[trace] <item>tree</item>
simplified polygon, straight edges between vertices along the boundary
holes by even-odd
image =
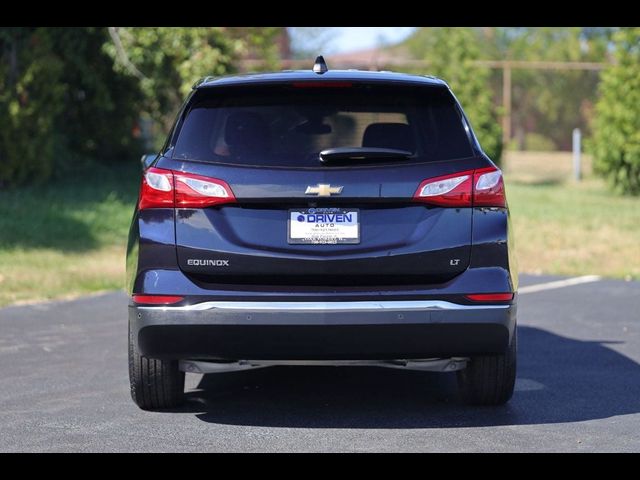
[[[614,63],[603,72],[599,90],[600,94],[595,110],[594,133],[592,144],[595,171],[607,179],[617,191],[627,194],[640,195],[640,27],[624,28],[614,34],[613,39],[615,44]]]
[[[55,175],[62,176],[96,162],[114,162],[136,158],[142,151],[139,138],[140,120],[153,119],[160,124],[157,139],[165,136],[179,107],[195,80],[206,75],[221,75],[235,70],[234,63],[240,56],[251,55],[265,60],[266,67],[278,60],[278,44],[276,37],[284,31],[281,27],[200,28],[179,28],[23,27],[0,28],[0,185],[45,181]]]
[[[65,88],[60,82],[64,68],[64,62],[52,51],[50,38],[40,29],[32,27],[12,27],[0,29],[0,51],[2,55],[0,62],[0,186],[9,183],[35,183],[47,179],[52,173],[56,137],[55,132],[56,119],[62,110]]]
[[[47,28],[46,33],[50,40],[52,50],[65,64],[57,84],[64,87],[63,108],[56,120],[57,152],[56,159],[56,172],[65,172],[81,163],[87,165],[93,162],[111,162],[126,161],[139,157],[143,149],[134,133],[137,125],[140,106],[140,96],[135,80],[114,71],[113,60],[101,49],[109,37],[105,28],[84,27],[80,28]]]
[[[104,49],[114,59],[117,70],[137,80],[142,94],[142,112],[159,127],[156,131],[156,147],[160,144],[173,123],[177,111],[196,80],[206,76],[219,76],[237,71],[235,62],[242,56],[253,55],[265,60],[266,65],[273,65],[278,59],[277,45],[274,40],[282,29],[274,27],[238,27],[234,28],[214,27],[109,27],[111,41],[105,44]]]
[[[136,90],[129,80],[113,72],[113,61],[101,51],[107,35],[106,30],[90,27],[75,28],[17,27],[0,30],[0,51],[4,52],[0,64],[0,183],[38,183],[55,176],[62,176],[82,165],[97,161],[111,162],[137,155],[136,144],[132,134],[137,115]]]
[[[537,136],[556,149],[570,149],[572,129],[579,126],[587,136],[595,100],[599,76],[597,71],[513,69],[512,74],[512,127],[518,147],[522,149],[530,148],[531,133],[535,132]],[[473,33],[476,48],[480,53],[480,60],[516,60],[579,61],[602,62],[607,60],[611,36],[617,28],[607,27],[476,27],[466,29]],[[429,50],[436,48],[436,28],[420,28],[404,43],[414,58],[429,59]],[[494,103],[499,103],[498,97],[502,92],[502,81],[501,70],[495,69],[490,74],[489,83],[494,93]]]
[[[480,68],[470,63],[480,58],[480,52],[478,48],[478,32],[470,28],[458,27],[441,27],[418,30],[417,35],[409,45],[410,50],[416,55],[430,62],[429,72],[447,81],[460,102],[468,117],[483,149],[492,160],[499,164],[502,151],[502,141],[497,110],[492,99],[492,93],[489,83],[490,72],[485,68]]]
[[[262,67],[258,67],[265,70],[274,70],[279,68],[280,61],[283,55],[287,58],[290,54],[290,43],[287,29],[283,27],[234,27],[232,28],[226,28],[225,32],[236,40],[240,40],[240,55],[245,58],[256,58],[262,60]]]
[[[512,75],[513,90],[512,97],[512,118],[513,130],[520,149],[528,148],[527,134],[533,131],[552,141],[556,149],[571,149],[571,131],[578,126],[584,134],[589,135],[589,123],[592,106],[595,101],[599,76],[597,71],[514,69]],[[566,62],[587,61],[604,62],[610,29],[601,29],[573,27],[495,27],[496,45],[491,58],[529,61],[540,60]]]
[[[196,80],[207,75],[223,75],[233,70],[233,60],[241,51],[242,41],[226,35],[222,27],[108,27],[112,42],[105,43],[104,49],[115,61],[116,70],[137,79],[142,96],[142,109],[153,121],[158,122],[165,133],[169,130],[180,105]]]

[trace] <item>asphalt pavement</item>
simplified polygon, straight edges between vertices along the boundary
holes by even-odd
[[[302,451],[572,451],[640,451],[640,282],[586,279],[584,283],[547,276],[522,276],[519,303],[519,368],[515,395],[505,407],[468,407],[459,401],[453,374],[406,371],[367,367],[275,367],[242,372],[187,376],[187,402],[183,408],[168,412],[143,412],[130,399],[128,379],[126,295],[120,291],[68,301],[0,308],[0,451],[58,452],[147,451],[189,452]],[[549,288],[527,288],[549,283]]]

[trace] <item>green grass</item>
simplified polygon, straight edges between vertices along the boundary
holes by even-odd
[[[616,278],[640,279],[640,201],[636,199],[617,197],[610,194],[602,183],[591,178],[578,185],[570,184],[529,185],[511,182],[507,179],[507,193],[514,226],[516,251],[520,272],[572,275],[597,274]]]
[[[572,275],[597,274],[614,278],[640,279],[640,198],[624,197],[612,194],[604,183],[591,175],[591,159],[586,155],[584,159],[585,178],[579,183],[571,179],[571,153],[520,153],[510,152],[506,159],[505,171],[507,194],[514,227],[516,250],[520,272]]]
[[[139,179],[139,166],[135,164],[115,168],[97,167],[88,172],[46,186],[24,188],[0,192],[0,305],[30,300],[40,300],[71,296],[103,290],[122,288],[124,281],[124,257],[128,229],[136,198]]]
[[[0,192],[0,305],[73,296],[99,291],[124,288],[126,238],[139,184],[139,166],[134,162],[127,166],[96,168],[87,173],[43,187],[32,187]],[[640,279],[640,198],[619,197],[610,193],[602,182],[590,176],[589,159],[585,158],[587,179],[578,184],[570,180],[570,155],[552,153],[538,154],[508,153],[505,165],[505,175],[516,240],[516,248],[520,272],[564,274],[569,275],[598,274],[611,277]]]

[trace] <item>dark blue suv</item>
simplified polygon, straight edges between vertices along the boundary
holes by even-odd
[[[516,301],[517,279],[512,248],[512,235],[501,172],[483,152],[463,111],[446,83],[438,78],[386,72],[317,70],[204,78],[193,87],[161,152],[145,163],[140,194],[131,225],[127,256],[129,304],[129,354],[131,389],[134,401],[143,409],[173,408],[183,400],[184,372],[205,373],[280,365],[371,365],[457,373],[462,399],[473,404],[503,404],[512,396],[516,371]]]

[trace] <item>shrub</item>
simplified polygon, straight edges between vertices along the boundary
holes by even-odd
[[[594,124],[594,133],[590,148],[594,156],[594,171],[608,180],[615,190],[625,194],[640,195],[640,27],[622,29],[614,35],[615,49],[615,62],[603,72],[599,89],[600,97],[597,103]]]

